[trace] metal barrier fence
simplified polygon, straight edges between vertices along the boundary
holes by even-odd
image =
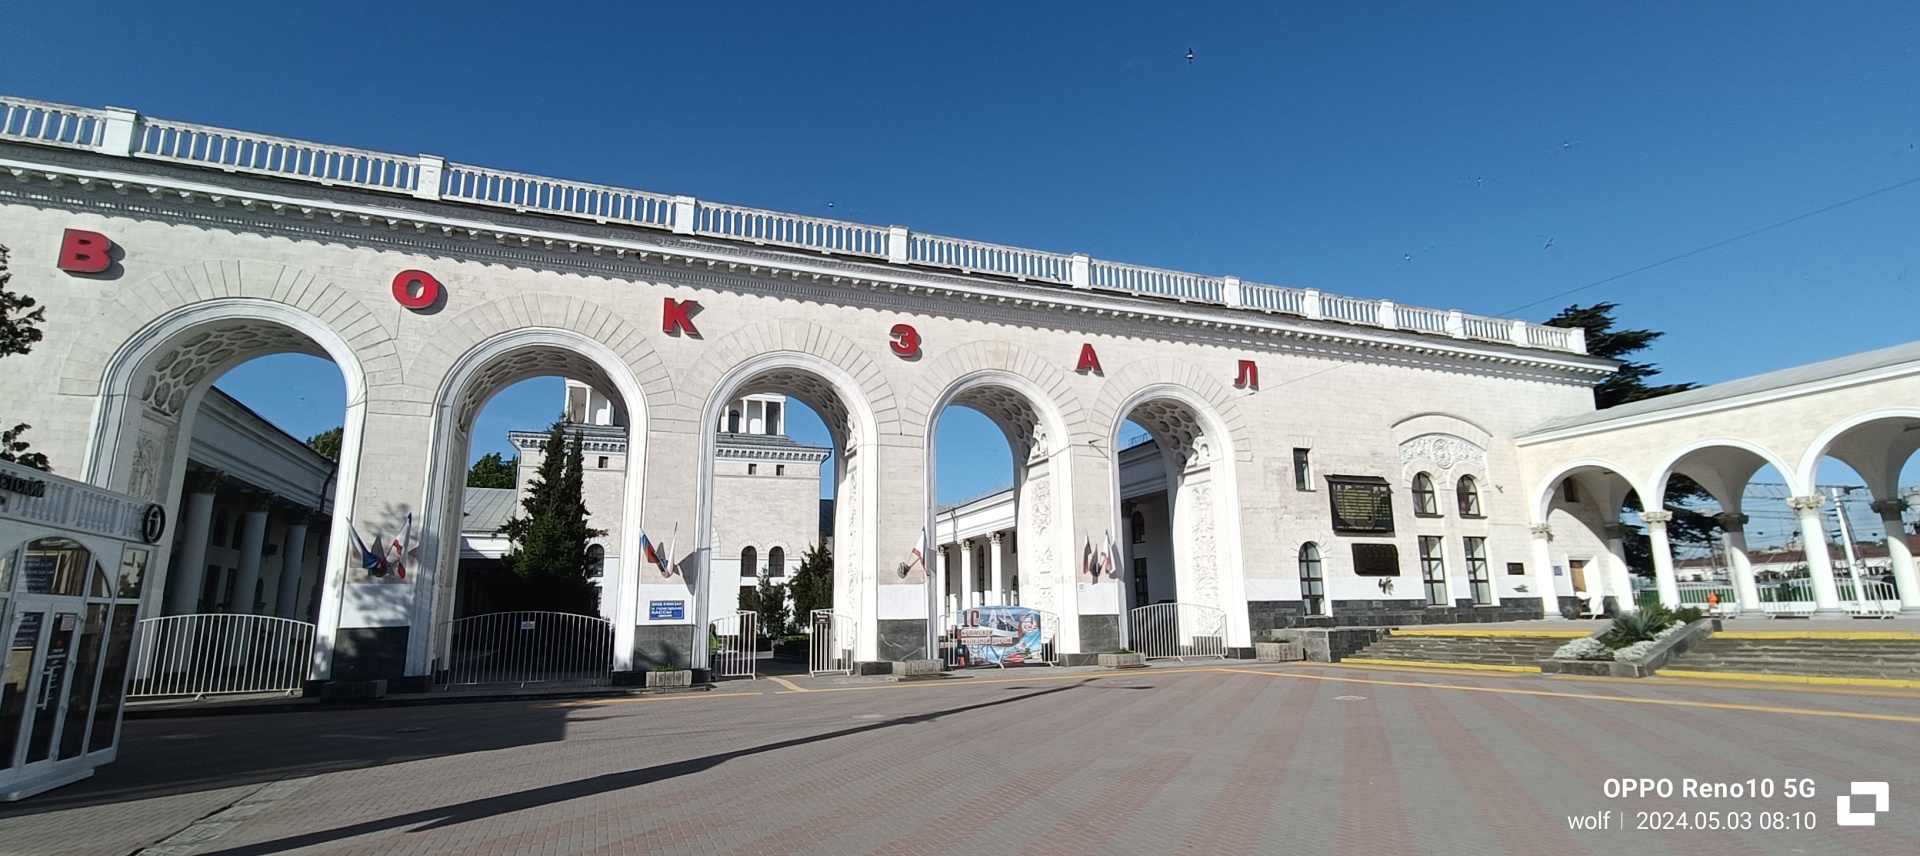
[[[446,658],[434,677],[437,686],[509,683],[571,683],[583,685],[604,685],[610,681],[613,647],[613,628],[610,621],[594,616],[535,611],[520,611],[485,614],[455,620],[445,623]]]
[[[1843,578],[1835,581],[1840,608],[1852,615],[1872,617],[1885,617],[1897,614],[1902,609],[1896,588],[1892,582],[1870,580],[1857,582]],[[1806,578],[1759,584],[1756,589],[1760,599],[1758,611],[1770,617],[1801,617],[1813,614],[1817,607],[1812,582]],[[1736,589],[1731,586],[1698,586],[1679,590],[1682,605],[1705,607],[1708,593],[1718,594],[1720,608],[1724,610],[1740,604]],[[1658,595],[1649,592],[1643,603],[1658,602]]]
[[[962,622],[971,620],[969,613],[981,613],[985,616],[992,616],[993,607],[980,607],[961,610],[957,613],[943,613],[939,640],[940,658],[948,668],[962,668],[982,666],[1035,665],[1057,666],[1061,664],[1059,650],[1060,620],[1057,614],[1049,611],[1009,605],[1009,609],[1025,610],[1038,616],[1038,628],[1015,627],[1012,621],[1001,622],[983,616],[978,624],[967,626],[986,629],[984,635],[998,634],[999,638],[1009,643],[1023,641],[1030,632],[1037,629],[1039,637],[1038,645],[983,646],[992,649],[1019,649],[1019,653],[1005,657],[997,651],[974,652],[962,649]]]
[[[130,697],[170,696],[299,691],[308,675],[313,649],[315,626],[311,623],[274,617],[231,614],[192,614],[145,619],[140,622],[139,643]]]
[[[1149,659],[1226,658],[1226,613],[1222,610],[1195,604],[1179,603],[1159,603],[1134,608],[1129,615],[1132,648]]]
[[[715,677],[723,678],[736,677],[756,678],[757,614],[750,611],[740,611],[732,615],[722,617],[712,622],[709,641],[711,666]]]
[[[852,674],[854,661],[854,637],[852,620],[847,616],[827,610],[814,610],[810,616],[809,669],[811,675]]]

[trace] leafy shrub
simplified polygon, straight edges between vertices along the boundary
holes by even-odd
[[[1555,651],[1552,659],[1571,660],[1605,660],[1614,658],[1614,652],[1604,643],[1592,637],[1581,637],[1565,644]]]
[[[1703,611],[1698,606],[1686,606],[1672,612],[1677,624],[1684,625],[1700,620],[1704,617]]]
[[[1663,605],[1655,604],[1634,612],[1621,614],[1613,619],[1611,629],[1602,638],[1608,646],[1617,649],[1639,642],[1655,640],[1661,632],[1675,625],[1675,617],[1672,611]]]

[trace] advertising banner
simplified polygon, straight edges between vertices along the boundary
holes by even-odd
[[[983,606],[963,610],[957,617],[956,666],[993,666],[1044,662],[1042,622],[1039,610],[1020,606]]]

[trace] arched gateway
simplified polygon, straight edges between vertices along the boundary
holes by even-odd
[[[495,392],[521,378],[559,373],[606,395],[627,443],[619,543],[604,544],[616,672],[705,661],[709,565],[741,547],[713,542],[715,437],[742,396],[788,395],[820,413],[833,438],[835,601],[858,661],[928,657],[942,605],[931,502],[931,431],[943,406],[974,407],[1004,430],[1017,461],[1009,522],[993,531],[993,604],[1018,598],[1062,618],[1054,647],[1069,661],[1125,644],[1124,615],[1147,595],[1220,611],[1228,648],[1278,627],[1457,619],[1479,608],[1510,619],[1558,611],[1545,569],[1469,578],[1470,566],[1535,563],[1527,529],[1539,513],[1516,465],[1511,438],[1535,425],[1591,411],[1590,386],[1612,366],[1586,356],[1577,331],[867,226],[145,118],[131,112],[0,100],[0,241],[12,249],[13,286],[46,304],[45,343],[8,363],[0,388],[35,424],[30,438],[61,471],[168,505],[179,546],[206,534],[181,530],[186,444],[195,403],[226,368],[263,354],[293,350],[332,359],[345,377],[348,404],[320,580],[312,678],[423,684],[443,663],[459,548],[459,491],[475,412]],[[1407,501],[1404,473],[1463,434],[1476,451],[1472,467],[1447,471],[1446,490],[1472,489],[1471,521],[1430,526]],[[176,555],[155,562],[146,613],[191,612],[194,574]],[[1415,573],[1453,566],[1460,599],[1434,604]],[[365,569],[356,542],[398,543],[393,572]],[[678,530],[673,554],[651,563],[639,539]],[[1120,449],[1126,419],[1146,428],[1152,440]],[[1312,592],[1303,601],[1299,558],[1313,554]]]

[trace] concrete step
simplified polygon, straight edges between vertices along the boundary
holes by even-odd
[[[1555,637],[1525,637],[1423,636],[1390,636],[1371,645],[1351,656],[1375,659],[1464,664],[1533,666],[1569,640]]]
[[[1841,677],[1856,677],[1910,680],[1920,679],[1920,640],[1796,639],[1757,639],[1711,638],[1668,664],[1668,669],[1689,671]]]

